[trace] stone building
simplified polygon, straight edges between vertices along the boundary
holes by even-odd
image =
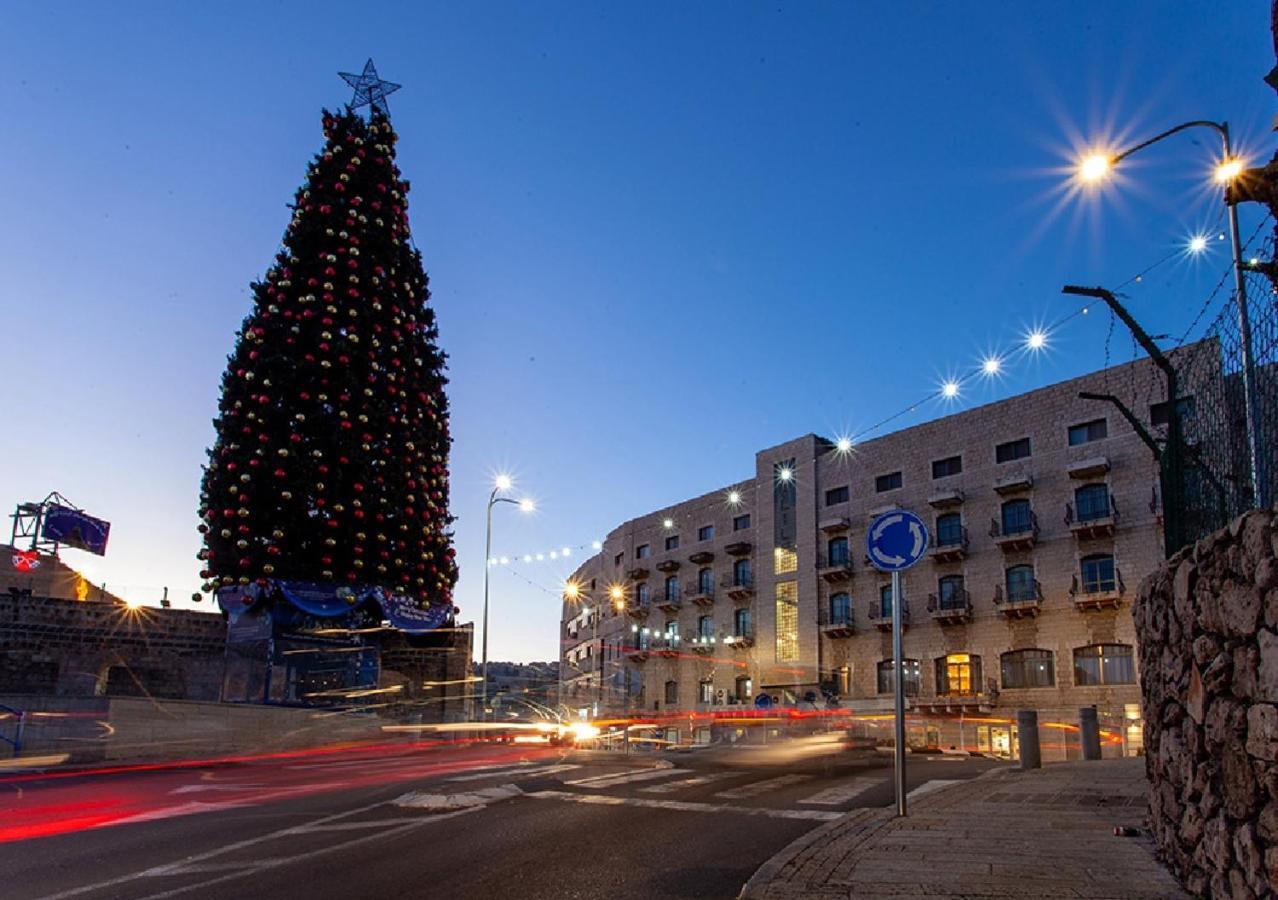
[[[812,433],[758,452],[751,476],[708,493],[621,523],[572,577],[581,594],[563,605],[561,697],[573,711],[656,716],[675,710],[719,714],[756,704],[838,706],[871,721],[892,706],[890,578],[871,567],[865,557],[866,527],[877,514],[897,507],[913,510],[931,524],[928,558],[903,575],[904,653],[912,742],[1009,754],[1013,748],[1015,709],[1034,708],[1048,724],[1044,755],[1069,750],[1071,724],[1080,706],[1098,705],[1111,752],[1136,749],[1140,733],[1131,597],[1137,585],[1163,558],[1158,468],[1150,449],[1112,405],[1079,397],[1080,392],[1119,393],[1156,435],[1166,421],[1162,381],[1150,363],[1137,361],[944,417],[846,448]],[[707,739],[709,727],[695,726],[680,739]]]

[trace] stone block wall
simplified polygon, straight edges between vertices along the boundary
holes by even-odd
[[[1208,898],[1278,897],[1278,533],[1275,510],[1255,510],[1177,554],[1143,582],[1134,609],[1139,649],[1147,769],[1151,784],[1151,825],[1161,855],[1191,892]]]

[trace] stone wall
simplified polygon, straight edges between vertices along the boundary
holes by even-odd
[[[1134,609],[1139,648],[1148,774],[1151,782],[1151,823],[1162,857],[1192,893],[1222,899],[1278,896],[1278,541],[1273,510],[1256,510],[1181,551],[1143,582]]]

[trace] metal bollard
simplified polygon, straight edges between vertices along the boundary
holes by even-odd
[[[1079,722],[1082,756],[1084,760],[1098,760],[1102,758],[1101,751],[1098,712],[1095,706],[1079,708]]]
[[[1032,769],[1041,767],[1041,758],[1037,712],[1033,710],[1017,710],[1018,741],[1021,769]]]

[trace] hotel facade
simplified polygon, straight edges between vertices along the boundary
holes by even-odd
[[[930,524],[927,558],[903,574],[903,667],[911,722],[910,743],[1008,753],[1013,750],[1015,710],[1036,708],[1045,722],[1076,723],[1078,708],[1096,704],[1112,744],[1133,753],[1140,740],[1137,674],[1131,601],[1140,581],[1163,557],[1158,467],[1151,451],[1114,406],[1078,397],[1081,392],[1120,393],[1152,434],[1164,430],[1166,411],[1161,380],[1152,365],[1140,360],[928,422],[846,448],[812,433],[758,452],[751,477],[621,523],[571,578],[576,596],[565,600],[561,631],[560,701],[578,716],[663,716],[769,705],[845,709],[869,719],[891,709],[893,683],[890,577],[871,567],[865,555],[866,528],[878,514],[896,508],[911,509]],[[682,742],[710,740],[711,728],[691,721],[666,737]]]

